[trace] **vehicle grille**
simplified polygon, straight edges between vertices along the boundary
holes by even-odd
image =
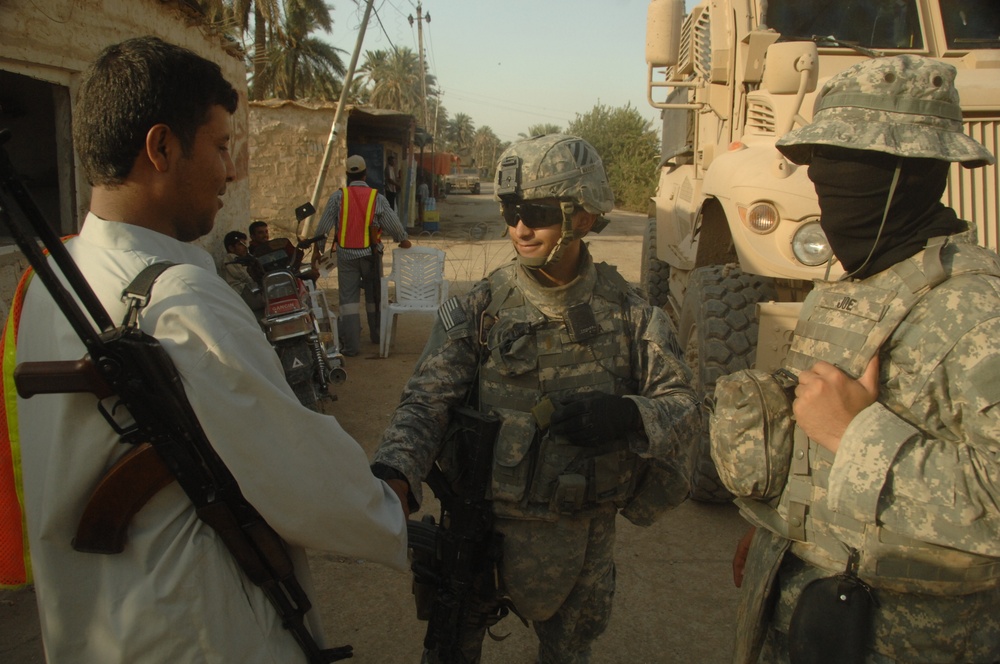
[[[708,7],[696,7],[685,19],[681,33],[678,62],[675,75],[679,77],[684,77],[694,74],[696,78],[708,79],[711,63],[710,19]]]
[[[973,169],[967,169],[954,164],[951,169],[948,186],[942,200],[947,205],[953,208],[961,219],[976,223],[979,236],[979,243],[996,251],[1000,251],[1000,202],[998,202],[998,188],[1000,188],[1000,172],[996,165]],[[1000,142],[998,135],[998,119],[990,120],[969,120],[964,123],[965,133],[984,145],[992,154],[997,155]]]
[[[747,130],[752,133],[765,136],[774,136],[776,132],[776,124],[775,113],[771,105],[759,99],[752,99],[748,101],[747,122]]]

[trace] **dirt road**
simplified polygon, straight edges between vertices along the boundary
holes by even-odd
[[[730,659],[737,592],[731,580],[730,556],[746,527],[733,507],[688,502],[645,530],[620,519],[616,549],[617,585],[614,613],[608,630],[595,646],[594,663],[725,663]],[[357,664],[414,664],[419,661],[425,624],[415,620],[409,575],[365,562],[314,552],[311,556],[317,590],[314,599],[332,642],[353,644]],[[376,345],[363,346],[361,356],[349,358],[347,382],[338,388],[338,400],[327,408],[371,455],[421,351],[433,320],[429,314],[400,317],[389,358],[380,359]],[[440,232],[415,236],[415,244],[445,248],[451,293],[460,293],[513,255],[489,189],[478,195],[454,194],[439,204],[441,215]],[[0,660],[14,664],[42,661],[32,592],[0,593]],[[602,234],[588,238],[595,259],[615,264],[629,282],[638,283],[644,215],[611,213],[612,222]],[[532,631],[510,616],[493,631],[510,636],[502,642],[486,641],[483,664],[532,663],[537,645]],[[336,303],[336,275],[322,284]],[[386,273],[390,266],[390,246],[386,252]],[[431,501],[424,508],[433,514],[435,506]]]

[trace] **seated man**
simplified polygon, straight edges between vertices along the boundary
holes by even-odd
[[[242,263],[237,260],[248,256],[247,235],[239,231],[231,231],[225,235],[223,242],[227,253],[220,266],[220,274],[231,287],[237,292],[258,318],[262,315],[264,304],[262,295],[257,282],[249,273],[249,265]]]
[[[249,230],[250,235],[249,254],[258,257],[263,257],[281,249],[285,251],[288,257],[288,262],[284,264],[289,266],[300,278],[310,280],[315,284],[319,274],[317,263],[319,256],[314,250],[312,263],[309,269],[301,269],[300,266],[305,253],[286,238],[277,238],[270,240],[268,224],[260,219],[250,223]],[[265,258],[264,265],[250,270],[251,275],[259,281],[264,272],[270,271]]]

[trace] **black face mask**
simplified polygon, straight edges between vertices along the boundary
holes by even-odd
[[[851,277],[862,279],[882,271],[922,250],[929,238],[966,231],[967,224],[958,219],[953,210],[939,202],[945,188],[950,164],[936,159],[900,158],[886,153],[821,146],[814,153],[807,175],[815,185],[821,211],[821,224],[834,253]],[[883,228],[882,219],[897,164],[902,168]]]

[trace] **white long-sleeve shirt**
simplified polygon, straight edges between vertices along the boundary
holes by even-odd
[[[68,242],[69,250],[115,322],[123,318],[122,290],[146,265],[166,260],[179,263],[158,277],[139,327],[158,339],[178,369],[188,397],[210,442],[237,480],[246,498],[290,545],[300,580],[309,592],[311,585],[302,546],[371,560],[402,569],[406,567],[406,528],[399,502],[388,486],[372,477],[364,451],[333,418],[301,407],[285,380],[278,360],[244,302],[216,273],[211,256],[202,249],[146,229],[89,215],[79,237]],[[213,530],[199,520],[190,501],[176,483],[160,491],[132,520],[124,553],[109,555],[76,552],[70,545],[87,497],[107,468],[127,451],[96,409],[96,398],[89,394],[55,394],[18,401],[28,531],[45,648],[49,662],[302,662],[305,658],[261,590],[249,582]],[[20,325],[17,361],[80,359],[85,349],[38,279],[28,289]],[[314,635],[319,633],[315,609],[308,616]]]

